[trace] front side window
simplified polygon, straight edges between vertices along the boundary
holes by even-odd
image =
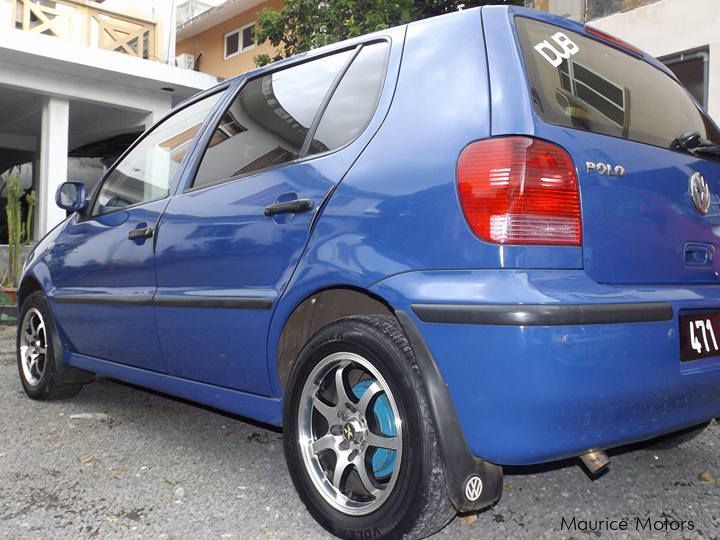
[[[156,126],[152,130],[106,177],[96,199],[92,215],[100,215],[122,208],[167,197],[173,180],[183,159],[191,147],[192,140],[202,126],[206,118],[222,96],[223,92],[218,92],[180,110]]]
[[[682,134],[689,131],[698,131],[703,138],[720,143],[720,135],[711,120],[698,108],[682,86],[670,76],[643,60],[580,34],[544,23],[518,16],[515,20],[528,75],[534,109],[545,122],[667,148]]]
[[[207,185],[255,171],[294,160],[298,158],[309,130],[324,98],[335,78],[354,53],[349,50],[288,68],[248,81],[231,104],[212,136],[197,173],[194,187]]]

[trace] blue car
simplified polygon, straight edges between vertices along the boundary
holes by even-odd
[[[579,455],[593,472],[605,465],[606,449],[677,432],[693,435],[720,413],[720,162],[720,134],[715,124],[665,66],[625,43],[583,25],[530,10],[496,6],[467,10],[358,38],[290,58],[232,79],[182,104],[140,138],[109,170],[91,195],[78,182],[62,184],[56,199],[70,216],[41,241],[27,261],[19,289],[18,364],[24,390],[33,399],[69,398],[97,375],[123,380],[281,427],[291,477],[304,504],[321,525],[342,538],[420,538],[438,531],[458,512],[478,511],[499,500],[504,466],[536,464]]]

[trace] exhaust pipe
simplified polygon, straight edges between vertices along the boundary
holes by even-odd
[[[608,466],[610,462],[609,458],[605,452],[601,450],[595,450],[579,456],[584,466],[591,476],[596,476],[604,470]]]

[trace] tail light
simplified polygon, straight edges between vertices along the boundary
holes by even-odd
[[[481,239],[498,244],[581,246],[581,212],[577,176],[571,157],[560,147],[542,140],[512,136],[479,141],[466,147],[459,158],[457,175],[460,200],[465,217],[470,227]]]

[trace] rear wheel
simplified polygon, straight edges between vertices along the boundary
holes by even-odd
[[[68,398],[77,395],[82,388],[83,384],[68,384],[60,380],[58,366],[56,362],[59,344],[53,320],[46,299],[40,291],[33,293],[26,298],[21,307],[18,319],[19,323],[17,329],[17,355],[18,369],[22,385],[27,395],[33,399],[44,400]]]
[[[319,331],[304,348],[291,373],[285,407],[285,451],[293,481],[301,498],[318,522],[335,535],[346,538],[373,538],[392,537],[421,538],[436,532],[451,520],[455,512],[447,496],[433,425],[412,350],[396,321],[387,316],[365,317],[343,319]]]

